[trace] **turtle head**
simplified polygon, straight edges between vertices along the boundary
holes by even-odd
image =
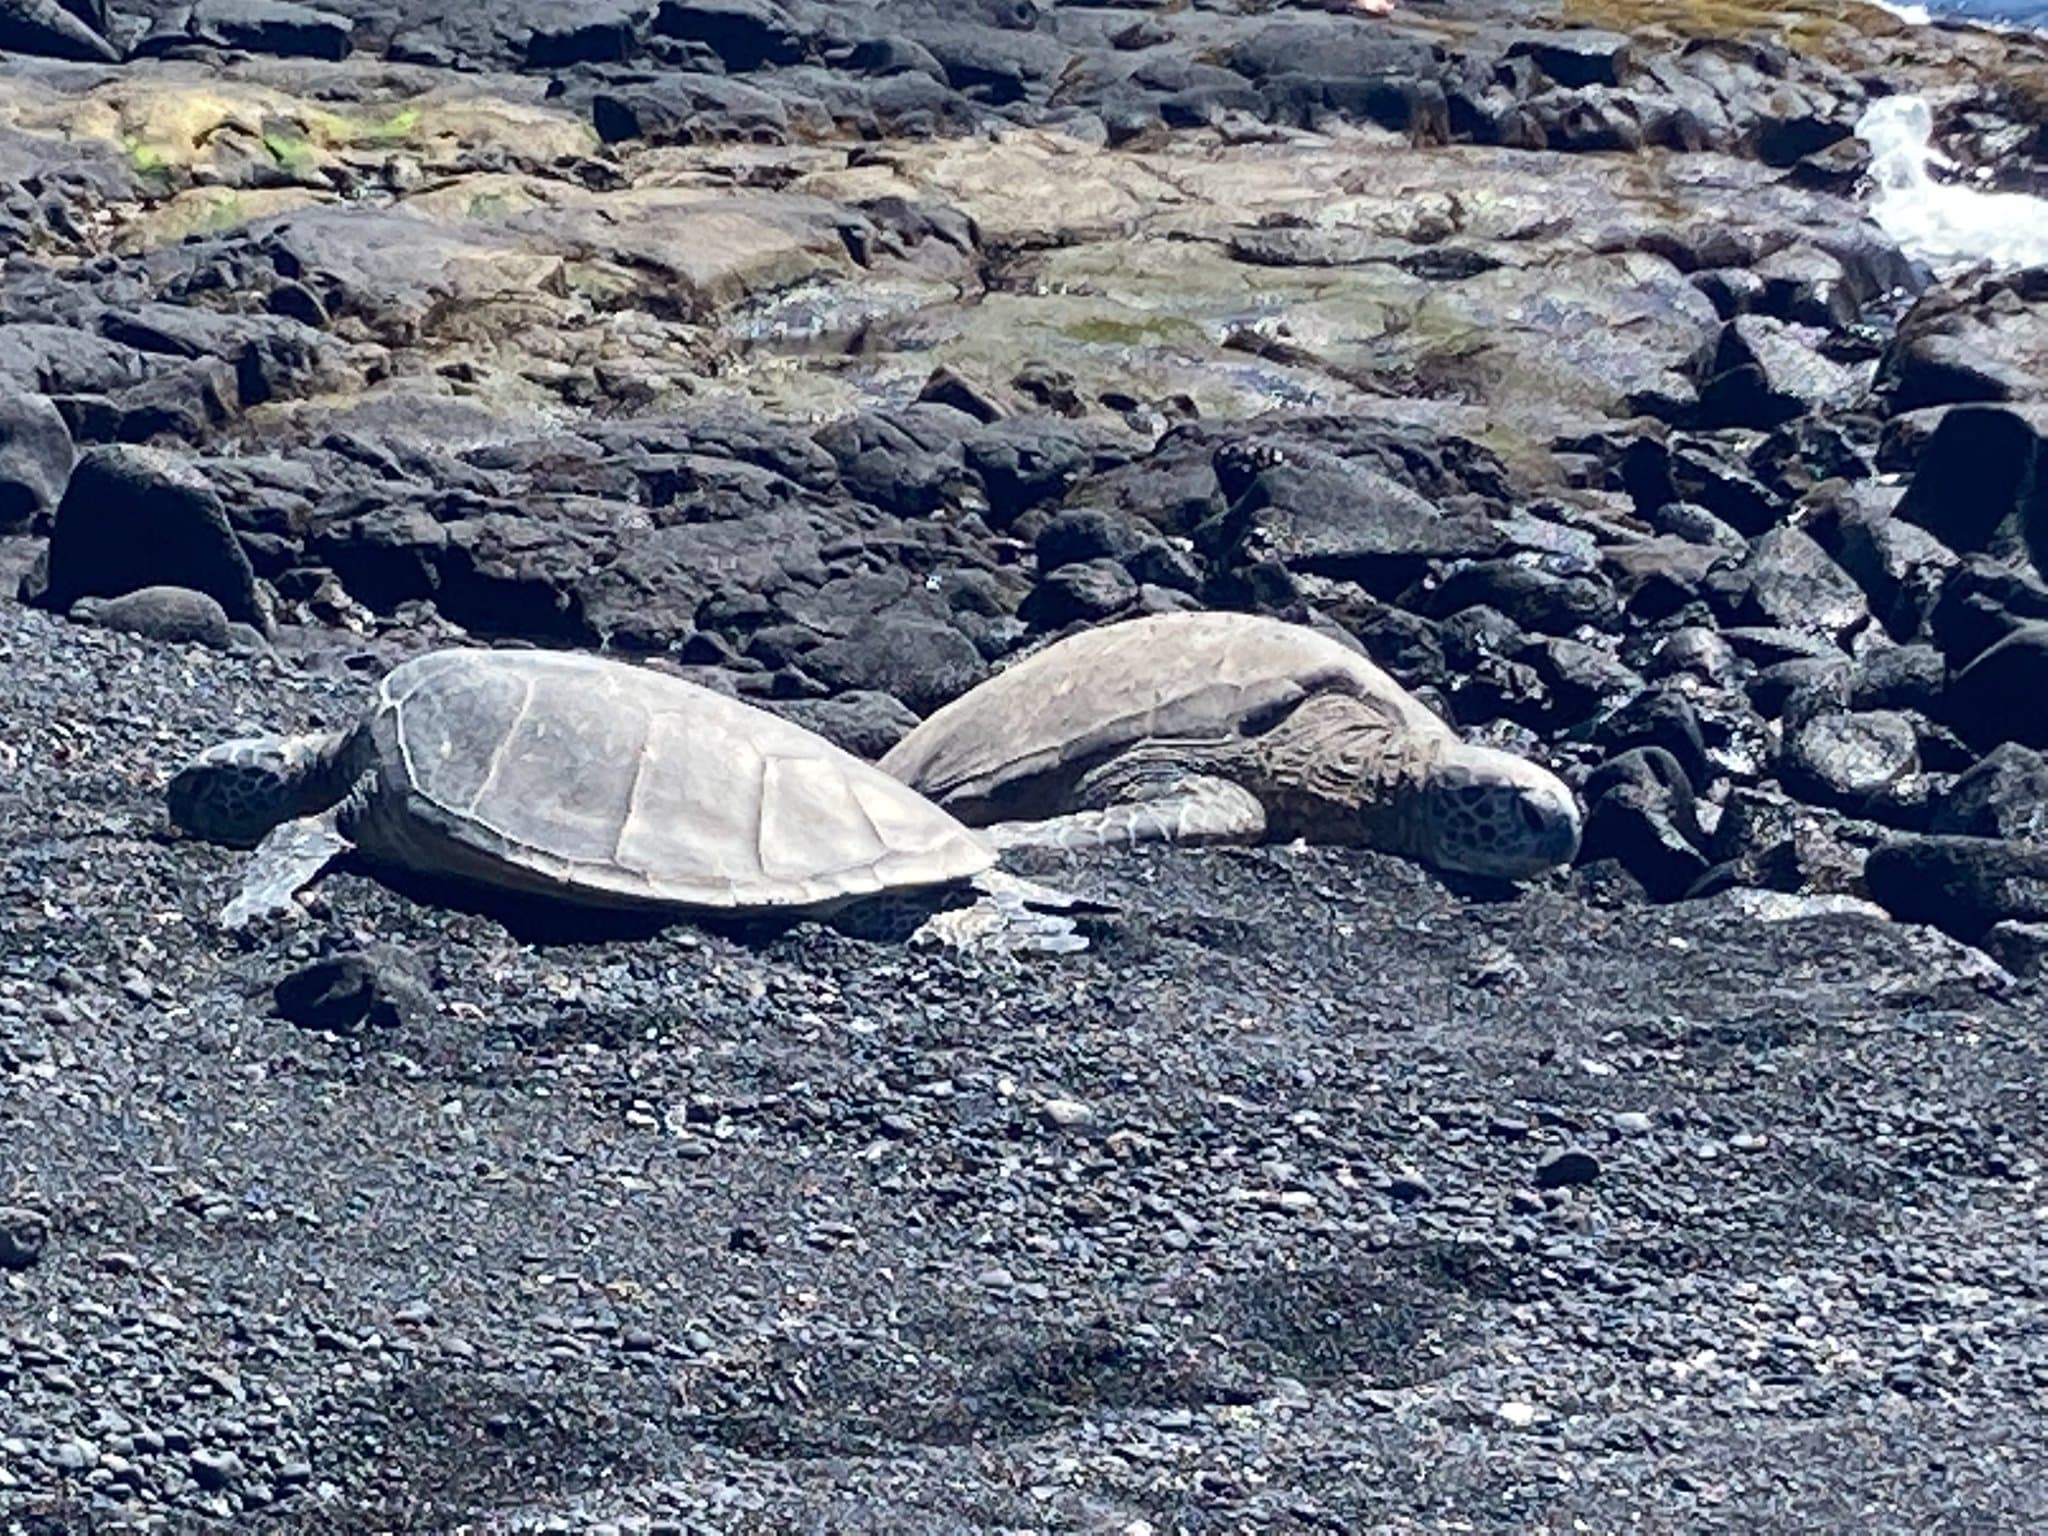
[[[1581,814],[1569,788],[1553,774],[1535,763],[1501,750],[1465,745],[1444,756],[1431,775],[1418,804],[1417,854],[1441,868],[1501,879],[1525,879],[1570,861],[1578,850]]]
[[[276,825],[320,809],[334,797],[323,798],[318,769],[325,758],[326,736],[305,737],[261,737],[233,740],[208,748],[184,766],[166,786],[167,810],[175,826],[205,840],[240,847],[253,847]]]

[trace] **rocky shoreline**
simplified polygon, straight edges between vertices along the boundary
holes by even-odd
[[[2032,975],[2048,954],[2047,283],[2039,272],[1930,271],[1866,217],[1857,119],[1887,92],[1926,98],[1944,151],[2000,189],[2042,189],[2048,46],[2028,35],[1910,26],[1873,7],[1409,4],[1393,16],[1264,4],[648,3],[75,4],[0,5],[0,563],[7,733],[0,743],[0,1123],[25,1149],[0,1227],[0,1513],[33,1531],[252,1519],[308,1529],[512,1529],[601,1518],[693,1529],[1414,1529],[1680,1509],[1668,1529],[1926,1528],[1967,1508],[2034,1525],[2039,1281],[2016,1257],[2039,1173]],[[165,835],[157,793],[183,754],[233,731],[336,723],[394,660],[457,639],[608,649],[763,703],[869,757],[1011,657],[1071,627],[1186,607],[1251,608],[1341,632],[1469,733],[1545,760],[1586,802],[1581,866],[1504,905],[1390,861],[1298,852],[1132,855],[1059,869],[1133,910],[1073,969],[1005,976],[803,932],[760,950],[697,934],[563,951],[344,878],[301,931],[233,946],[209,931],[230,861]],[[1872,1450],[1855,1499],[1827,1503],[1828,1456],[1868,1411],[1949,1469],[1907,1488]],[[1655,1444],[1685,1446],[1687,1490],[1651,1476]],[[1749,1442],[1785,1425],[1782,1464]]]

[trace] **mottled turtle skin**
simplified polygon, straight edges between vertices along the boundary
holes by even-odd
[[[1510,753],[1469,744],[1368,659],[1320,631],[1259,616],[1234,613],[1177,613],[1129,620],[1072,635],[1036,652],[936,712],[883,757],[881,766],[969,824],[986,829],[998,846],[1085,846],[1115,841],[1306,841],[1378,848],[1465,873],[1519,880],[1570,861],[1578,846],[1580,814],[1569,789],[1550,771]]]
[[[241,893],[222,916],[232,926],[279,910],[337,854],[353,848],[372,864],[580,906],[709,912],[837,912],[864,898],[1001,884],[989,842],[899,782],[796,724],[673,676],[590,655],[452,648],[405,662],[383,678],[363,718],[349,730],[311,737],[242,739],[208,749],[171,780],[167,805],[178,826],[214,841],[259,847]]]

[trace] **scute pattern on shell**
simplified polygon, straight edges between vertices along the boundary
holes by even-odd
[[[448,649],[395,668],[381,686],[377,738],[387,791],[403,792],[405,832],[427,829],[456,844],[463,873],[491,880],[493,862],[508,866],[502,883],[524,885],[529,874],[600,897],[712,908],[808,906],[885,889],[940,885],[989,869],[994,855],[979,838],[908,788],[797,725],[678,678],[594,656]],[[431,838],[406,836],[394,853],[416,865],[434,857]]]
[[[1242,721],[1285,709],[1313,692],[1338,691],[1379,702],[1403,729],[1440,738],[1448,728],[1366,657],[1318,631],[1254,615],[1226,612],[1192,612],[1145,617],[1075,634],[1035,653],[936,712],[882,759],[882,768],[946,806],[976,804],[1007,796],[1029,781],[1073,764],[1099,761],[1143,740],[1218,740],[1233,734]]]

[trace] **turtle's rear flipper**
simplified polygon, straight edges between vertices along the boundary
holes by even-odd
[[[1089,939],[1077,929],[1077,916],[1112,913],[1118,910],[1112,903],[1076,896],[995,869],[976,876],[972,883],[979,895],[972,903],[935,914],[920,927],[915,936],[919,941],[943,943],[972,953],[997,951],[1015,954],[1066,954],[1086,950]]]
[[[1260,801],[1243,787],[1221,778],[1194,776],[1179,780],[1171,793],[1121,801],[1097,810],[1083,810],[1037,822],[1004,822],[983,829],[983,834],[998,850],[1033,847],[1072,850],[1162,842],[1186,845],[1259,842],[1266,830],[1266,814]]]
[[[329,813],[282,823],[268,833],[250,857],[239,893],[222,911],[221,922],[226,928],[242,928],[257,920],[289,911],[295,893],[316,879],[329,863],[354,846],[338,829],[336,813]]]

